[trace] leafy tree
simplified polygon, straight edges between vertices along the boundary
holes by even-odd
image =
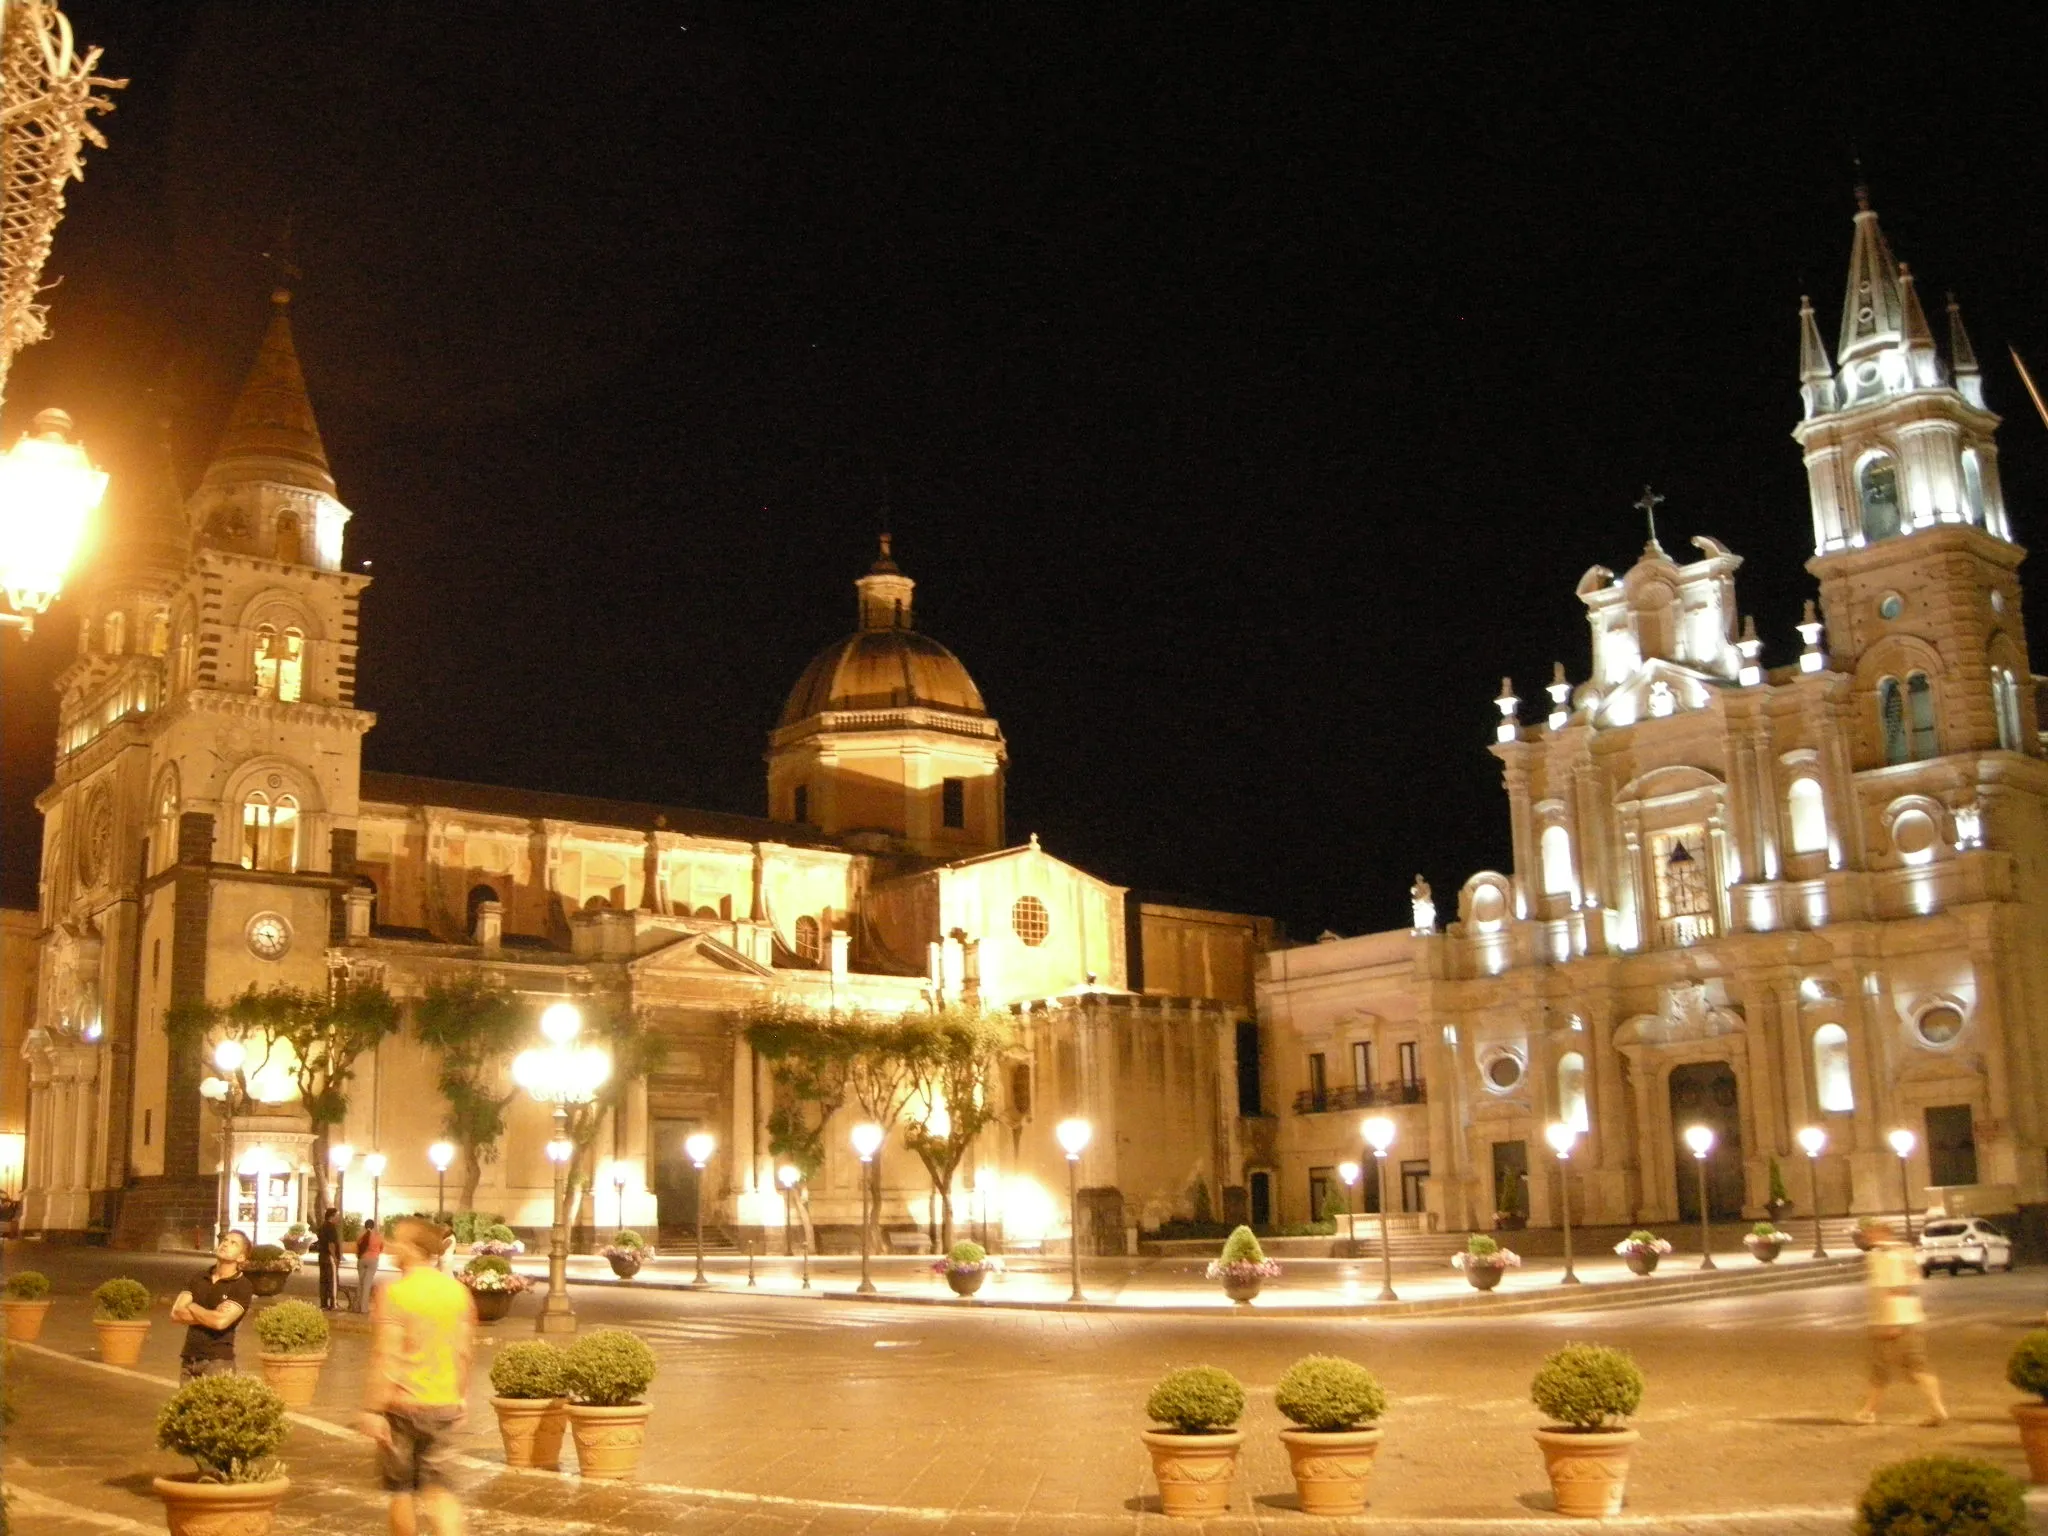
[[[417,1004],[414,1029],[420,1042],[439,1053],[438,1086],[446,1104],[443,1131],[461,1150],[464,1172],[459,1208],[473,1209],[484,1165],[496,1160],[505,1128],[505,1111],[518,1090],[506,1082],[510,1061],[530,1031],[529,1009],[513,994],[475,974],[430,988]]]
[[[998,1118],[995,1089],[997,1074],[1014,1044],[1013,1026],[1005,1015],[949,1008],[933,1014],[904,1016],[901,1046],[915,1097],[928,1106],[925,1117],[907,1124],[905,1142],[920,1158],[932,1180],[941,1208],[940,1248],[949,1247],[953,1239],[953,1181],[960,1164],[984,1128]]]
[[[573,1148],[568,1174],[570,1200],[567,1221],[572,1230],[582,1218],[582,1208],[596,1171],[598,1136],[608,1116],[616,1115],[630,1085],[661,1069],[669,1054],[670,1040],[648,1027],[639,1015],[629,1010],[605,1008],[592,1015],[587,1011],[584,1033],[581,1038],[603,1046],[611,1058],[611,1071],[590,1104],[568,1106],[567,1134]]]
[[[778,1094],[768,1119],[771,1157],[798,1167],[807,1183],[819,1174],[825,1161],[825,1130],[846,1099],[853,1056],[861,1038],[847,1020],[830,1018],[778,999],[750,1006],[739,1018],[741,1032],[758,1057],[767,1065]]]

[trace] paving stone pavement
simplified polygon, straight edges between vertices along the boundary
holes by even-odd
[[[1704,1536],[1847,1531],[1847,1502],[1875,1464],[1937,1447],[2022,1467],[2001,1376],[2010,1341],[2040,1318],[2039,1279],[2021,1274],[1930,1285],[1935,1361],[1948,1379],[1957,1421],[1941,1432],[1911,1428],[1909,1401],[1894,1401],[1887,1426],[1859,1431],[1839,1422],[1860,1385],[1860,1297],[1852,1287],[1625,1312],[1383,1322],[896,1309],[730,1293],[576,1292],[585,1324],[621,1323],[646,1333],[662,1359],[649,1452],[639,1480],[616,1487],[504,1470],[480,1380],[460,1478],[475,1532],[660,1532],[827,1536],[858,1532],[973,1533],[1387,1533],[1393,1536],[1502,1536],[1561,1531],[1697,1532]],[[151,1446],[150,1419],[173,1384],[178,1331],[160,1318],[136,1373],[95,1363],[83,1294],[108,1273],[133,1272],[167,1295],[191,1261],[104,1253],[37,1257],[59,1286],[44,1344],[14,1351],[8,1373],[24,1412],[6,1447],[5,1474],[24,1536],[162,1531],[148,1478],[175,1465]],[[1550,1515],[1524,1393],[1532,1363],[1567,1338],[1597,1337],[1635,1349],[1652,1383],[1629,1513],[1600,1525]],[[1312,1348],[1352,1354],[1379,1372],[1394,1400],[1370,1514],[1350,1523],[1314,1520],[1296,1512],[1269,1394],[1281,1368]],[[1163,1520],[1136,1435],[1145,1389],[1164,1367],[1196,1358],[1230,1366],[1253,1394],[1236,1509],[1202,1524]],[[365,1340],[338,1332],[316,1405],[297,1420],[286,1452],[296,1488],[279,1521],[280,1536],[376,1531],[383,1525],[366,1443],[351,1428]],[[487,1345],[529,1335],[531,1303],[487,1334]]]

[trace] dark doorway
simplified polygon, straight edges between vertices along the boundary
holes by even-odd
[[[1238,1114],[1244,1117],[1256,1117],[1262,1114],[1262,1089],[1259,1046],[1259,1027],[1255,1021],[1241,1020],[1236,1027],[1236,1062],[1238,1082]]]
[[[1492,1143],[1493,1196],[1495,1212],[1502,1215],[1527,1215],[1529,1211],[1528,1190],[1528,1145],[1524,1139]]]
[[[1673,1069],[1668,1083],[1676,1162],[1679,1219],[1693,1222],[1700,1219],[1696,1159],[1683,1140],[1687,1127],[1705,1125],[1714,1131],[1715,1141],[1707,1160],[1708,1215],[1711,1220],[1739,1220],[1744,1198],[1743,1156],[1737,1078],[1728,1062],[1686,1064]]]
[[[1345,1187],[1338,1182],[1334,1167],[1320,1166],[1309,1169],[1309,1220],[1313,1222],[1325,1219],[1325,1208],[1331,1201],[1331,1192]]]
[[[1250,1200],[1250,1225],[1257,1229],[1269,1227],[1272,1222],[1272,1201],[1271,1174],[1259,1170],[1250,1174],[1248,1179]]]
[[[650,1128],[654,1154],[654,1191],[657,1203],[658,1225],[663,1231],[686,1231],[694,1229],[697,1210],[698,1177],[684,1150],[685,1138],[699,1128],[699,1121],[682,1119],[655,1119]]]
[[[1426,1190],[1430,1173],[1430,1164],[1425,1160],[1402,1161],[1400,1168],[1401,1192],[1401,1208],[1404,1213],[1414,1214],[1423,1212],[1426,1208]]]
[[[1929,1184],[1936,1186],[1972,1185],[1979,1181],[1972,1112],[1969,1105],[1929,1106],[1925,1112],[1925,1119],[1929,1164]]]

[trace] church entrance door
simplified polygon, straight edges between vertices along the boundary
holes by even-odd
[[[656,1198],[658,1225],[663,1232],[689,1234],[694,1230],[697,1207],[697,1175],[684,1151],[684,1140],[700,1126],[695,1119],[654,1119],[650,1127],[654,1153],[654,1193]]]
[[[1669,1096],[1676,1165],[1677,1204],[1681,1221],[1699,1221],[1698,1172],[1694,1156],[1683,1140],[1685,1129],[1698,1124],[1712,1128],[1716,1140],[1707,1160],[1708,1215],[1711,1220],[1735,1220],[1741,1218],[1744,1193],[1743,1152],[1737,1078],[1728,1062],[1689,1063],[1673,1068],[1669,1081]]]

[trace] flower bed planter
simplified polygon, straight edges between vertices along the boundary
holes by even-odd
[[[614,1276],[622,1280],[629,1280],[635,1277],[642,1267],[642,1261],[637,1257],[631,1257],[618,1253],[607,1253],[606,1257]]]
[[[1243,1434],[1237,1430],[1205,1434],[1185,1434],[1147,1429],[1140,1436],[1149,1452],[1165,1515],[1199,1517],[1218,1514],[1227,1509],[1235,1480]]]
[[[491,1401],[497,1416],[507,1467],[558,1471],[563,1440],[568,1424],[564,1399],[503,1398],[494,1396]]]
[[[957,1296],[970,1297],[978,1293],[986,1278],[986,1271],[980,1267],[948,1269],[945,1277],[950,1288]]]
[[[1238,1305],[1249,1306],[1262,1290],[1263,1280],[1257,1276],[1238,1278],[1226,1276],[1223,1281],[1223,1289],[1229,1300]]]
[[[1487,1264],[1468,1264],[1464,1270],[1465,1277],[1472,1288],[1483,1292],[1493,1290],[1498,1286],[1504,1272],[1504,1266]]]
[[[104,1363],[119,1366],[132,1366],[136,1364],[151,1325],[150,1320],[118,1321],[95,1318],[94,1322],[100,1357]]]
[[[565,1410],[576,1446],[580,1476],[588,1479],[617,1481],[636,1471],[643,1453],[646,1426],[651,1410],[646,1404],[603,1407],[571,1403]]]
[[[1287,1451],[1297,1487],[1300,1509],[1305,1514],[1340,1516],[1359,1514],[1366,1506],[1370,1480],[1383,1432],[1376,1427],[1336,1432],[1291,1428],[1280,1430],[1280,1438]]]
[[[274,1296],[283,1292],[290,1277],[289,1272],[272,1270],[250,1270],[249,1277],[253,1294],[260,1297]]]
[[[209,1483],[197,1481],[196,1474],[153,1478],[152,1489],[164,1504],[170,1536],[266,1536],[273,1529],[275,1509],[291,1488],[289,1478],[239,1483]]]
[[[2048,1485],[2048,1404],[2038,1400],[2010,1405],[2010,1412],[2018,1427],[2022,1446],[2028,1465],[2029,1482]]]
[[[509,1314],[514,1297],[513,1292],[477,1289],[472,1292],[479,1322],[489,1323],[501,1320]]]
[[[260,1368],[264,1380],[290,1408],[301,1408],[311,1405],[316,1395],[320,1372],[328,1353],[323,1350],[317,1353],[272,1354],[267,1352],[259,1353]]]
[[[46,1300],[10,1300],[0,1303],[0,1309],[5,1313],[5,1339],[17,1342],[33,1342],[39,1337],[51,1303]]]
[[[1648,1276],[1656,1271],[1662,1256],[1654,1252],[1632,1251],[1625,1255],[1626,1265],[1632,1273],[1639,1276]]]
[[[1534,1432],[1552,1487],[1558,1514],[1599,1518],[1617,1514],[1623,1506],[1628,1470],[1640,1433],[1631,1429],[1596,1431],[1541,1429]]]
[[[1777,1242],[1755,1242],[1748,1245],[1753,1256],[1761,1263],[1767,1264],[1774,1263],[1781,1254],[1783,1245]]]

